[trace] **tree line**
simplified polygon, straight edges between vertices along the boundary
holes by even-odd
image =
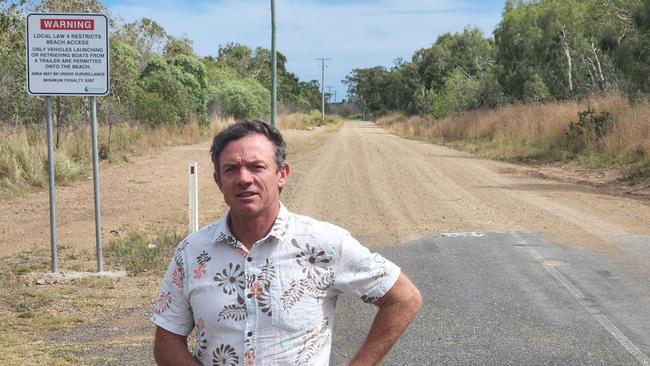
[[[25,89],[25,22],[27,13],[43,11],[84,13],[88,11],[107,14],[109,18],[110,36],[110,95],[98,99],[98,111],[101,120],[111,125],[117,122],[134,122],[149,126],[181,124],[191,120],[206,124],[213,116],[241,118],[270,116],[271,51],[262,47],[253,48],[233,42],[216,47],[214,55],[200,57],[195,54],[191,39],[168,34],[162,26],[152,19],[144,18],[134,22],[125,22],[112,15],[99,0],[0,0],[0,125],[20,127],[40,123],[45,118],[42,98],[28,96]],[[321,96],[318,81],[304,82],[286,69],[286,57],[278,52],[277,64],[279,109],[285,111],[305,111],[319,108]],[[53,97],[54,121],[58,131],[64,127],[87,122],[88,106],[80,97]]]
[[[550,101],[577,100],[614,90],[621,90],[632,99],[646,98],[650,92],[650,0],[506,0],[500,21],[493,32],[493,38],[487,37],[477,28],[468,27],[463,32],[442,34],[431,47],[416,50],[409,62],[398,58],[392,68],[380,66],[354,69],[343,81],[347,86],[349,97],[371,114],[378,115],[391,111],[399,111],[408,114],[430,114],[437,118],[479,108],[493,108],[508,103],[533,103]]]

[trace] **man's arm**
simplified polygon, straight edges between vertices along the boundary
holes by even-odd
[[[189,351],[187,345],[187,336],[182,336],[168,331],[157,325],[155,336],[154,345],[154,356],[158,365],[178,365],[182,366],[189,365],[201,365],[194,358]]]
[[[419,310],[422,303],[422,298],[420,292],[408,278],[401,272],[399,278],[390,290],[381,298],[377,300],[374,304],[380,308],[376,315],[366,340],[356,355],[350,363],[350,366],[360,366],[375,365],[379,363],[406,329]]]

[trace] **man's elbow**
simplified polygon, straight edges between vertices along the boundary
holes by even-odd
[[[404,314],[409,316],[412,320],[421,308],[423,302],[422,295],[418,289],[405,274],[400,274],[397,284],[398,289],[397,294],[397,299],[398,306]]]

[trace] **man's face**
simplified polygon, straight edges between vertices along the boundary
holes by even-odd
[[[286,163],[283,168],[278,168],[276,163],[273,144],[268,138],[260,134],[253,134],[231,142],[222,150],[219,159],[219,172],[214,172],[214,178],[222,193],[225,201],[231,210],[231,214],[242,216],[257,217],[273,212],[279,205],[279,188],[285,184],[289,173],[289,167]]]

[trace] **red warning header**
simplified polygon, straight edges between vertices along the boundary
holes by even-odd
[[[43,30],[87,30],[89,31],[94,30],[94,19],[44,19],[40,19],[40,28]]]

